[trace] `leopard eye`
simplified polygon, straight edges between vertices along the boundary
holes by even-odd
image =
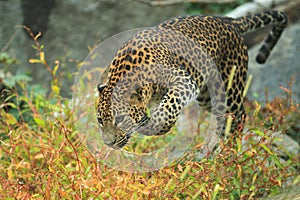
[[[99,93],[103,93],[101,92],[105,89],[104,88],[108,87],[106,85],[98,84],[97,88],[99,92]]]
[[[97,117],[97,120],[100,125],[103,126],[103,120],[99,117]]]
[[[124,122],[125,116],[123,115],[118,115],[120,116],[116,116],[115,119],[115,124],[118,124],[122,122],[123,120]]]
[[[136,102],[134,101],[141,102],[142,102],[143,98],[142,99],[142,94],[137,94],[139,93],[135,92],[130,96],[131,101]]]

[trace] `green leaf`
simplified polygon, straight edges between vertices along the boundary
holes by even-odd
[[[220,186],[219,184],[216,184],[214,188],[213,193],[212,200],[215,200],[219,192]]]
[[[146,112],[148,117],[151,118],[151,113],[150,108],[147,108]]]
[[[15,125],[17,123],[17,119],[12,115],[9,113],[2,113],[3,115],[4,122],[5,120],[6,122],[7,123],[11,125]]]
[[[46,122],[45,124],[45,121],[38,117],[35,117],[33,118],[37,125],[41,126],[45,126]]]
[[[39,59],[29,59],[29,63],[33,64],[36,63],[41,63],[43,62]]]
[[[283,167],[278,158],[276,155],[273,155],[272,158],[274,161],[276,165],[277,166],[281,169],[283,169]]]
[[[254,191],[256,189],[255,185],[253,185],[251,186],[249,191]]]
[[[52,90],[54,93],[54,94],[58,95],[60,93],[60,89],[59,86],[55,85],[52,85]]]
[[[242,143],[240,138],[236,138],[237,147],[238,147],[237,151],[240,152],[241,152],[242,148]]]
[[[294,180],[292,184],[293,186],[298,184],[300,181],[300,175],[298,175]]]
[[[192,196],[192,199],[198,199],[200,194],[205,191],[207,190],[205,188],[203,184],[200,189]]]
[[[59,68],[59,64],[55,65],[55,66],[53,70],[53,74],[56,75],[56,73]]]
[[[253,130],[255,133],[262,137],[265,135],[263,131],[259,130],[255,129],[257,130]]]
[[[12,108],[17,108],[17,105],[13,104],[15,103],[8,102],[2,105],[5,106],[10,106]],[[0,108],[2,108],[1,105]]]
[[[271,155],[273,155],[273,154],[269,148],[264,144],[260,144],[261,147]]]
[[[35,45],[31,45],[33,49],[37,50],[39,48]]]
[[[182,180],[186,178],[191,169],[191,166],[189,165],[187,165],[180,178],[180,180]]]

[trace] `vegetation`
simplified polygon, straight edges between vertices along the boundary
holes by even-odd
[[[300,133],[295,127],[300,121],[299,105],[294,105],[289,94],[286,99],[279,98],[262,106],[256,102],[246,102],[246,108],[249,118],[247,124],[250,128],[247,133],[236,132],[235,136],[220,144],[220,150],[216,155],[208,156],[200,161],[195,161],[192,155],[187,156],[178,162],[157,171],[141,173],[131,173],[112,170],[91,154],[86,146],[81,142],[78,131],[74,125],[77,119],[69,105],[70,100],[62,98],[60,94],[60,79],[57,71],[60,66],[58,61],[53,67],[48,65],[43,50],[43,46],[37,42],[37,37],[33,37],[35,42],[34,47],[37,51],[37,58],[31,59],[29,63],[38,63],[44,66],[52,76],[51,91],[47,92],[37,85],[30,85],[30,77],[19,74],[12,76],[5,76],[1,79],[0,114],[0,199],[7,199],[251,199],[277,193],[280,188],[299,184],[299,170],[300,156],[286,152],[285,160],[281,159],[281,152],[285,148],[282,146],[272,147],[273,142],[279,139],[272,136],[272,132],[281,131],[285,134],[289,130]],[[1,53],[0,62],[2,66],[7,66],[17,61],[5,53]],[[198,144],[194,146],[195,153],[200,145]],[[242,145],[243,141],[247,141],[246,145]],[[288,95],[289,89],[285,88]]]

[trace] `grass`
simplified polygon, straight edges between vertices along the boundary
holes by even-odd
[[[156,171],[141,173],[131,173],[114,170],[104,165],[102,161],[92,155],[82,142],[74,125],[78,118],[74,117],[72,108],[68,107],[70,100],[62,98],[60,94],[59,76],[55,73],[59,67],[59,62],[54,66],[49,66],[43,52],[43,47],[34,39],[38,57],[29,61],[33,63],[40,63],[52,75],[51,90],[48,95],[37,92],[35,87],[29,85],[28,78],[19,78],[10,85],[5,83],[12,78],[4,78],[1,83],[0,122],[0,199],[7,199],[255,199],[270,194],[277,194],[281,188],[299,184],[299,155],[289,154],[286,160],[280,159],[280,151],[283,147],[272,148],[273,141],[277,139],[272,136],[272,132],[280,131],[284,134],[290,130],[299,131],[295,129],[300,120],[299,106],[292,103],[288,94],[286,98],[278,98],[271,102],[267,102],[264,107],[257,103],[247,101],[245,105],[249,118],[246,123],[250,130],[245,133],[236,132],[235,136],[221,143],[219,152],[200,161],[194,159],[193,154],[201,145],[195,144],[191,153],[178,162]],[[247,141],[247,145],[242,145],[243,141]],[[155,147],[150,145],[145,150]],[[0,60],[2,64],[7,61]]]

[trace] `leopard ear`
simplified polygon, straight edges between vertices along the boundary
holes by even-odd
[[[108,86],[106,85],[98,84],[97,88],[100,94],[101,92],[102,94],[102,91]]]

